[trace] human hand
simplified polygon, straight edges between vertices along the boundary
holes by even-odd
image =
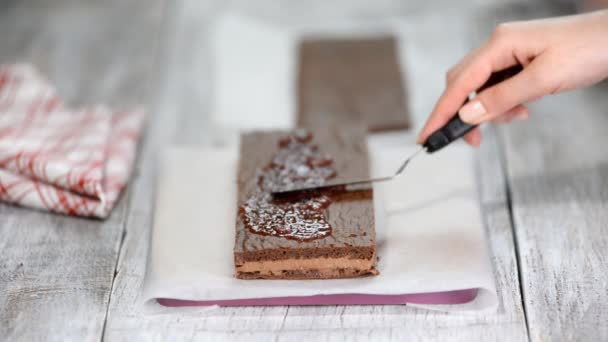
[[[608,77],[608,10],[586,14],[522,22],[505,23],[498,26],[491,37],[484,45],[470,53],[449,71],[446,76],[446,88],[419,136],[418,143],[423,144],[428,136],[443,126],[458,112],[462,120],[470,124],[478,124],[489,121],[501,123],[528,118],[528,110],[524,104],[547,95],[592,85]],[[464,106],[460,108],[469,94],[484,84],[493,72],[505,69],[516,64],[524,65],[524,70],[510,79],[482,91]],[[481,136],[478,128],[465,135],[465,140],[473,146],[480,146]]]

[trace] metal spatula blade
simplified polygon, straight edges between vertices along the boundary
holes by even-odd
[[[374,183],[382,182],[392,180],[400,176],[403,172],[411,160],[421,152],[427,149],[422,147],[404,161],[393,175],[389,176],[354,181],[317,186],[283,190],[273,191],[272,196],[277,199],[281,199],[304,196],[310,193],[320,191],[334,191],[347,192],[369,190]]]

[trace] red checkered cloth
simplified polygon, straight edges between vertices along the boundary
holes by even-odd
[[[132,170],[138,141],[143,125],[144,114],[142,110],[116,112],[102,106],[98,106],[75,110],[65,106],[57,95],[56,90],[29,65],[6,65],[0,67],[0,200],[17,205],[77,216],[104,218],[108,216],[127,182]]]

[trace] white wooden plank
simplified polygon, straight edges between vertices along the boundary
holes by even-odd
[[[498,147],[491,131],[480,154],[479,165],[482,187],[482,199],[499,291],[502,304],[497,313],[482,316],[439,313],[402,306],[336,306],[316,307],[222,308],[213,310],[195,309],[189,312],[145,314],[142,309],[139,297],[144,274],[153,206],[156,152],[170,140],[195,145],[214,143],[221,137],[213,132],[204,113],[208,106],[210,85],[203,80],[209,80],[210,64],[205,42],[209,19],[216,16],[217,7],[191,0],[178,2],[176,7],[173,32],[169,33],[167,47],[173,49],[168,56],[169,71],[153,131],[151,135],[154,143],[145,148],[141,172],[132,189],[132,202],[127,231],[119,262],[104,336],[109,341],[129,341],[137,338],[149,340],[219,340],[223,339],[251,341],[316,339],[322,341],[361,340],[428,340],[447,339],[459,341],[481,340],[486,341],[520,341],[527,340],[518,282],[515,258],[501,165],[496,157]],[[429,111],[433,100],[441,90],[444,70],[466,51],[468,26],[455,18],[450,36],[439,23],[446,19],[441,16],[412,18],[411,41],[405,46],[413,51],[408,57],[414,63],[428,61],[408,71],[409,81],[420,85],[420,90],[414,93],[413,107],[418,111],[418,121]],[[170,123],[174,115],[177,123]],[[437,45],[437,41],[442,42],[443,48]]]
[[[513,214],[520,257],[525,305],[532,340],[580,340],[599,341],[608,339],[608,311],[605,304],[608,300],[608,233],[608,196],[606,179],[608,179],[608,155],[602,147],[608,144],[606,129],[608,125],[608,98],[606,94],[607,86],[547,99],[532,107],[532,118],[529,123],[516,125],[505,131],[505,144],[507,148],[509,178],[512,194]]]
[[[32,341],[69,340],[82,341],[99,340],[101,337],[129,201],[125,196],[109,219],[104,222],[59,216],[0,204],[0,339]],[[135,105],[146,101],[149,75],[154,72],[151,62],[154,54],[154,31],[159,26],[160,14],[159,1],[147,1],[145,6],[124,5],[112,7],[108,4],[56,1],[52,3],[24,1],[3,3],[0,13],[0,62],[32,62],[57,85],[61,94],[72,103],[105,102],[116,106]]]
[[[606,131],[608,124],[608,85],[604,84],[587,90],[546,98],[531,107],[531,120],[509,126],[503,130],[504,142],[516,241],[519,257],[525,310],[531,341],[562,340],[600,341],[608,339],[608,311],[604,304],[608,299],[608,236],[606,232],[608,221],[606,182],[608,178],[608,155],[602,147],[608,142]],[[489,32],[493,24],[503,21],[553,16],[567,13],[572,4],[547,2],[543,3],[527,3],[517,7],[507,7],[495,12],[483,22],[481,31]]]

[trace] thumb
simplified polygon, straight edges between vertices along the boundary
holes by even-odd
[[[518,74],[481,92],[473,99],[460,109],[459,114],[462,120],[470,124],[478,124],[492,120],[513,108],[519,105],[539,98],[545,95],[549,92],[548,81],[549,77],[543,71],[541,64],[536,64],[532,63]]]

